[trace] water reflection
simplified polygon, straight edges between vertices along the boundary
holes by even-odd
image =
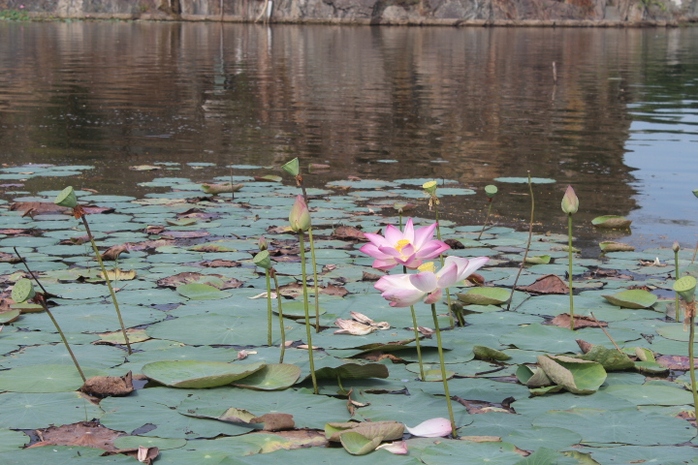
[[[389,179],[413,177],[448,178],[479,189],[499,176],[536,176],[557,179],[557,184],[536,186],[539,228],[565,232],[559,201],[567,184],[573,184],[581,200],[578,225],[602,213],[629,215],[636,221],[635,236],[625,240],[653,241],[666,229],[668,244],[677,238],[689,245],[694,240],[695,216],[690,208],[695,149],[698,90],[698,30],[482,29],[359,27],[314,27],[200,24],[101,23],[0,24],[0,155],[5,163],[78,163],[98,166],[85,185],[108,192],[140,194],[135,184],[154,175],[129,171],[127,166],[156,161],[232,163],[271,165],[299,155],[306,163],[330,161],[332,172],[307,179],[317,184],[351,175]],[[528,219],[530,206],[526,186],[503,184],[495,208],[502,222],[521,225]],[[482,222],[483,197],[446,202],[447,211],[461,222]],[[28,190],[60,187],[64,180],[40,180],[27,183]],[[596,241],[601,236],[584,226],[579,235]],[[201,180],[215,173],[185,172]],[[556,65],[557,81],[553,80],[553,61]]]

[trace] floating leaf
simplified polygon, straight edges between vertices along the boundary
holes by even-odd
[[[352,422],[340,423],[330,422],[325,425],[325,437],[330,441],[335,442],[339,441],[342,435],[350,431],[358,433],[367,438],[373,438],[380,437],[387,441],[401,439],[405,428],[403,424],[395,421],[376,421],[372,422]]]
[[[493,361],[503,361],[511,359],[511,356],[501,351],[484,346],[480,345],[476,345],[472,348],[476,359],[480,360]]]
[[[627,244],[614,241],[603,241],[599,243],[599,246],[604,253],[611,252],[626,252],[633,251],[636,249],[632,246]]]
[[[554,383],[575,394],[590,394],[596,392],[606,379],[606,373],[601,364],[596,362],[588,361],[584,361],[570,357],[562,356],[537,356],[539,366],[544,370],[546,374]]]
[[[568,294],[569,289],[566,283],[558,276],[550,274],[537,279],[534,283],[524,287],[517,287],[517,289],[527,292],[538,294]]]
[[[488,287],[479,287],[470,289],[467,293],[457,293],[458,299],[466,304],[489,305],[500,305],[508,301],[511,294],[510,290],[502,288]]]
[[[189,360],[175,360],[171,361],[160,361],[148,363],[142,367],[142,373],[149,378],[168,386],[179,388],[209,388],[223,386],[246,377],[263,368],[264,364],[260,362],[248,364]]]
[[[214,195],[224,193],[230,193],[240,191],[245,184],[232,184],[230,183],[212,184],[205,183],[201,185],[201,188],[205,193]]]
[[[7,324],[13,322],[19,318],[20,314],[21,313],[19,309],[14,309],[8,311],[0,312],[0,324]]]
[[[599,228],[610,229],[625,229],[629,228],[632,222],[624,217],[615,215],[606,215],[597,217],[592,220],[592,225]]]
[[[657,300],[657,296],[643,289],[634,289],[620,292],[613,295],[603,295],[603,297],[611,303],[618,306],[626,308],[635,309],[650,308]]]
[[[610,349],[600,345],[593,345],[590,350],[578,358],[585,360],[591,360],[600,363],[606,371],[615,371],[626,370],[634,367],[634,362],[625,354],[615,349]]]
[[[301,373],[300,367],[290,364],[267,364],[260,370],[234,383],[235,386],[258,390],[283,390],[295,384],[300,377]]]
[[[526,257],[525,263],[530,264],[549,264],[551,260],[551,256],[549,255],[542,255],[540,256],[532,256]]]
[[[530,178],[524,177],[498,177],[493,180],[496,181],[506,183],[519,183],[528,184]],[[554,179],[546,178],[531,177],[530,180],[531,184],[547,184],[556,182]]]
[[[357,432],[349,431],[340,435],[340,441],[345,450],[352,455],[365,455],[375,450],[378,445],[382,442],[383,438],[379,436],[370,439]]]
[[[191,283],[189,284],[185,284],[177,287],[177,292],[182,295],[192,300],[210,300],[221,299],[229,296],[230,294],[222,291],[210,285],[198,283]]]
[[[254,180],[256,181],[275,182],[281,182],[283,178],[281,176],[275,175],[263,175],[261,176],[254,176]]]
[[[384,365],[376,363],[365,364],[363,365],[355,363],[347,363],[335,368],[326,367],[316,370],[315,374],[317,379],[330,379],[335,380],[339,378],[344,380],[349,379],[382,378],[387,378],[389,374],[387,367]]]

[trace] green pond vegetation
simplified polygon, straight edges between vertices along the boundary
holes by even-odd
[[[367,242],[362,236],[405,224],[408,203],[439,204],[421,188],[429,179],[335,181],[319,189],[286,184],[281,167],[233,166],[236,175],[199,179],[177,177],[177,164],[132,167],[155,172],[143,198],[98,194],[86,183],[91,167],[39,165],[0,168],[0,181],[10,186],[0,204],[0,404],[0,464],[131,464],[135,463],[192,464],[364,463],[448,465],[456,463],[501,465],[641,463],[672,464],[698,463],[695,408],[689,372],[689,330],[683,310],[694,311],[690,278],[675,285],[677,276],[698,276],[693,250],[651,249],[639,252],[622,243],[600,245],[598,258],[579,258],[566,231],[532,234],[493,224],[461,225],[439,218],[438,235],[452,247],[444,256],[490,259],[471,278],[448,289],[433,309],[421,302],[414,305],[418,332],[409,308],[392,307],[373,286],[385,272],[372,268],[373,259],[358,249]],[[53,203],[62,191],[20,192],[23,181],[34,176],[56,177],[72,185],[100,255],[97,261],[83,222],[74,210]],[[497,178],[481,193],[447,180],[439,180],[436,196],[462,196],[469,208],[491,209],[497,186],[529,181],[521,178]],[[313,263],[301,277],[300,227],[289,225],[289,214],[302,189],[307,198],[312,224]],[[629,226],[611,212],[596,222],[602,227]],[[433,224],[435,217],[412,218],[415,227]],[[448,381],[453,413],[446,404],[444,375]],[[565,211],[569,215],[584,207],[584,198]],[[65,342],[44,308],[44,304],[61,327]],[[439,334],[446,365],[440,366]],[[456,438],[451,437],[450,416],[456,424]],[[534,178],[532,182],[551,183],[555,180]]]

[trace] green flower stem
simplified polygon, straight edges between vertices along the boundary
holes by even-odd
[[[528,237],[527,243],[522,261],[515,278],[507,304],[506,311],[510,311],[513,296],[523,269],[525,266],[532,240],[534,217],[535,219],[535,199],[531,179],[530,171],[528,171],[528,185],[531,202],[531,207],[529,224]]]
[[[438,352],[439,356],[441,373],[445,394],[452,432],[452,437],[457,437],[457,431],[451,400],[446,372],[441,336],[435,304],[431,304],[431,309],[437,341]]]
[[[674,251],[675,271],[675,278],[677,281],[680,277],[679,260],[679,251],[678,249]],[[680,299],[678,293],[675,293],[675,321],[679,322],[680,314]]]
[[[73,362],[83,381],[86,382],[86,378],[60,326],[45,302],[45,296],[47,292],[34,273],[33,273],[24,259],[19,253],[15,246],[14,251],[26,268],[29,274],[43,291],[41,296],[37,295],[36,302],[37,300],[48,315],[59,334]]]
[[[115,292],[113,288],[100,254],[93,237],[85,215],[82,214],[81,219],[89,239],[94,253],[110,293],[112,300],[121,328],[127,348],[128,354],[132,354],[130,343],[119,307]]]
[[[312,340],[309,317],[309,308],[307,282],[306,262],[305,253],[304,234],[302,231],[298,233],[301,259],[301,264],[302,284],[304,308],[305,322],[307,340],[309,361],[311,377],[313,385],[314,395],[319,393],[314,366],[314,362]]]
[[[283,318],[282,301],[282,297],[279,291],[279,285],[277,276],[274,268],[270,268],[270,273],[273,278],[275,287],[275,291],[277,296],[278,312],[279,318],[281,339],[280,350],[280,359],[279,363],[283,363],[284,358],[285,354],[285,328]]]
[[[410,305],[410,309],[413,323],[413,327],[415,338],[416,349],[418,357],[419,366],[420,374],[420,378],[423,382],[425,379],[424,365],[423,363],[421,351],[421,344],[420,340],[421,336],[418,327],[417,319],[415,310],[414,305]],[[407,268],[403,265],[403,273],[407,273]]]
[[[482,235],[486,229],[487,223],[491,214],[492,204],[492,198],[488,198],[488,207],[486,216],[485,221],[481,230],[476,240],[480,240]]]
[[[271,288],[271,284],[270,273],[268,269],[265,269],[266,288],[267,306],[267,310],[268,322],[267,326],[268,332],[267,345],[270,346],[272,345],[272,320],[273,316],[272,305]]]
[[[694,417],[698,419],[698,394],[696,382],[694,355],[695,324],[696,301],[685,304],[688,306],[686,313],[691,316],[688,317],[690,327],[689,330],[688,354],[689,362],[689,374],[691,382],[691,387],[694,403]]]
[[[314,292],[315,314],[315,329],[318,334],[320,331],[320,322],[319,299],[319,288],[316,256],[312,231],[312,225],[308,229],[308,234],[309,244],[311,255],[311,259],[313,274]]]
[[[450,293],[448,288],[444,288],[444,292],[446,296],[448,312],[449,322],[450,327],[452,330],[455,326],[455,322],[452,309],[452,305]],[[436,205],[434,206],[436,227],[437,239],[441,242],[441,235],[439,221],[438,207]],[[444,264],[444,258],[443,254],[439,257],[442,268]]]
[[[572,223],[572,214],[568,214],[568,256],[569,262],[568,281],[570,305],[570,330],[574,331],[574,315],[573,280],[573,259],[572,236]]]

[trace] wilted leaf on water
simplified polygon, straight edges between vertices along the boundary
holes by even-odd
[[[132,379],[134,379],[130,370],[127,374],[121,377],[111,376],[97,376],[88,378],[80,389],[84,393],[94,397],[101,398],[112,396],[128,396],[134,389]]]
[[[283,297],[298,298],[303,295],[303,290],[302,285],[294,282],[286,285],[280,286],[279,291]],[[330,285],[319,287],[319,293],[321,294],[342,297],[348,294],[348,292],[345,287],[328,284]],[[308,285],[308,291],[312,293],[313,287]]]
[[[603,241],[599,243],[599,246],[603,252],[619,252],[634,251],[635,249],[634,247],[628,244],[623,243],[614,241]]]
[[[575,358],[564,356],[541,355],[537,357],[539,366],[544,370],[546,374],[554,383],[575,394],[590,394],[596,392],[605,380],[607,375],[601,364],[596,362],[588,361],[583,361]]]
[[[237,192],[243,188],[245,184],[233,184],[229,183],[211,184],[205,183],[201,185],[201,189],[207,194],[216,195],[216,194]]]
[[[366,240],[364,232],[354,227],[348,226],[339,226],[335,228],[332,234],[332,237],[343,240],[357,240],[364,241]]]
[[[502,361],[509,360],[511,356],[501,351],[484,346],[480,345],[475,345],[473,348],[475,359],[489,361]]]
[[[238,288],[244,283],[234,278],[228,278],[219,274],[204,274],[196,272],[182,272],[175,275],[160,279],[157,281],[157,285],[163,287],[177,288],[185,284],[191,284],[196,283],[209,285],[218,289],[223,289]]]
[[[337,423],[333,422],[325,424],[325,436],[329,441],[334,442],[340,441],[340,436],[349,431],[358,433],[367,438],[373,438],[380,437],[384,440],[389,441],[401,439],[405,428],[403,424],[395,421],[376,421],[374,422],[355,422]]]
[[[516,288],[519,290],[536,294],[569,294],[569,289],[562,279],[555,275],[550,274],[537,279],[535,282],[528,286]]]
[[[173,226],[177,226],[181,227],[186,226],[191,226],[196,224],[197,223],[197,219],[193,218],[183,218],[179,219],[175,219],[175,220],[170,219],[166,219],[166,223],[169,225]]]
[[[159,166],[143,164],[144,165],[139,165],[129,166],[129,170],[136,171],[151,171],[160,170],[163,168]]]
[[[263,368],[264,363],[260,362],[246,364],[189,360],[174,360],[172,361],[159,361],[146,364],[142,367],[142,373],[149,378],[167,386],[179,388],[192,388],[197,389],[223,386],[243,378]]]
[[[671,355],[662,355],[657,358],[656,363],[667,369],[675,370],[680,371],[688,371],[690,367],[689,359],[687,356]],[[698,360],[694,360],[694,366],[698,369]]]
[[[345,450],[352,455],[365,455],[375,450],[378,445],[382,442],[383,437],[379,436],[375,437],[369,439],[361,434],[353,431],[349,431],[340,435],[339,439]]]
[[[263,431],[276,431],[291,430],[295,428],[295,423],[292,415],[284,413],[275,413],[268,413],[261,416],[252,418],[250,423],[263,424]]]
[[[220,420],[235,423],[252,423],[252,419],[256,417],[255,415],[248,411],[244,409],[240,409],[233,407],[226,410],[222,415],[215,418]],[[206,415],[191,414],[194,416],[205,418],[214,418]]]
[[[24,215],[28,214],[35,215],[40,214],[63,213],[69,211],[69,209],[58,205],[52,202],[16,202],[10,205],[10,211],[21,211]]]
[[[457,293],[458,299],[466,304],[487,305],[501,305],[509,300],[511,293],[509,289],[490,287],[476,287],[478,288],[473,288],[464,293]]]
[[[123,432],[115,431],[100,425],[98,421],[85,421],[59,426],[52,426],[45,429],[37,430],[41,440],[28,447],[33,448],[47,446],[68,446],[87,447],[101,449],[110,452],[116,452],[117,449],[114,444],[115,439],[125,434]]]
[[[530,388],[538,388],[552,385],[553,383],[547,376],[543,369],[538,368],[534,371],[533,369],[526,365],[521,364],[517,369],[516,374],[517,379],[520,383],[525,385]]]
[[[600,345],[592,345],[591,349],[583,355],[577,357],[583,360],[590,360],[600,363],[606,371],[617,371],[626,370],[634,367],[635,363],[626,354],[621,352],[616,349],[610,349]]]
[[[104,260],[111,260],[109,261],[117,260],[119,256],[123,253],[129,253],[129,244],[120,244],[111,247],[104,252],[100,257]]]
[[[603,295],[603,297],[611,303],[618,306],[626,308],[635,309],[650,308],[657,300],[657,296],[643,289],[633,289],[620,292],[613,295]]]
[[[254,180],[256,181],[273,182],[281,182],[283,178],[281,176],[275,175],[263,175],[261,176],[254,176]]]
[[[606,327],[609,325],[605,322],[598,321],[591,317],[582,315],[574,316],[574,328],[577,329],[588,327]],[[551,324],[563,328],[570,328],[570,322],[571,316],[567,313],[561,313],[551,320]]]
[[[113,269],[107,269],[106,272],[107,276],[110,281],[126,281],[135,279],[137,274],[135,270],[125,271],[118,268]],[[99,275],[101,279],[104,279],[104,275],[101,271]]]
[[[3,252],[0,252],[0,262],[7,263],[19,263],[21,260],[16,255]]]
[[[626,229],[630,227],[632,221],[625,218],[626,217],[615,215],[605,215],[597,217],[592,220],[592,225],[599,228],[612,229]]]
[[[334,334],[366,335],[376,330],[376,328],[372,326],[353,320],[342,319],[337,318],[334,323],[339,329],[334,332]]]

